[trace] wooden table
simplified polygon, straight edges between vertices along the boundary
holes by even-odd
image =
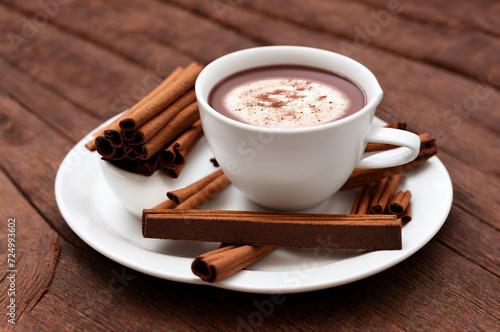
[[[500,329],[499,286],[500,264],[499,164],[500,92],[500,3],[486,0],[464,2],[392,0],[325,1],[221,0],[125,1],[72,0],[1,0],[0,5],[0,100],[1,268],[1,327],[8,326],[9,276],[7,263],[9,220],[16,218],[16,328],[21,331],[30,330],[84,331],[189,330],[267,330],[334,331],[341,330],[474,330],[491,331]],[[378,78],[386,94],[377,114],[385,121],[406,121],[413,132],[429,131],[439,141],[439,155],[452,177],[454,192],[453,206],[446,222],[435,238],[410,258],[392,268],[358,282],[314,292],[283,295],[268,314],[254,314],[271,299],[269,294],[250,294],[163,280],[128,269],[96,252],[71,231],[60,214],[54,196],[54,180],[60,162],[73,145],[104,120],[133,104],[174,68],[194,60],[204,64],[224,54],[244,48],[277,44],[305,45],[343,53],[365,64]]]

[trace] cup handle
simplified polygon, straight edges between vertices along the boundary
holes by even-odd
[[[363,153],[362,157],[356,167],[359,168],[380,168],[398,166],[410,162],[416,158],[420,149],[420,137],[410,132],[398,129],[378,127],[372,127],[365,140],[367,142],[393,144],[401,147],[384,151]]]

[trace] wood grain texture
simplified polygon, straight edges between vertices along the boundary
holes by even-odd
[[[314,2],[314,6],[307,2],[296,0],[290,1],[286,0],[274,1],[259,0],[255,1],[248,0],[241,2],[244,6],[248,6],[259,11],[291,21],[311,29],[332,33],[354,41],[354,47],[350,48],[346,46],[343,52],[350,56],[360,52],[368,45],[391,51],[409,58],[437,65],[455,72],[475,78],[488,75],[493,69],[496,76],[500,76],[500,69],[497,65],[497,55],[500,51],[500,38],[479,30],[465,28],[463,24],[456,24],[448,19],[441,24],[411,18],[398,14],[412,1],[403,1],[379,3],[377,8],[359,2],[333,1],[326,0]],[[458,8],[463,11],[476,6],[462,5],[446,6]],[[493,83],[498,87],[500,83]]]
[[[366,29],[376,13],[388,8],[388,0],[331,1],[274,1],[218,0],[126,1],[75,0],[58,3],[57,11],[28,35],[27,25],[45,12],[38,0],[0,0],[0,169],[2,224],[14,213],[42,239],[23,249],[20,264],[47,264],[40,276],[29,275],[30,284],[21,284],[27,295],[17,326],[18,330],[109,331],[162,330],[169,331],[207,331],[234,330],[290,331],[415,330],[498,330],[500,319],[498,307],[499,279],[500,202],[499,163],[500,92],[498,2],[484,0],[459,3],[433,0],[401,1],[400,14],[391,16],[391,22],[363,44],[357,28]],[[54,179],[58,166],[69,149],[86,133],[102,121],[133,104],[174,68],[194,60],[207,63],[226,53],[249,47],[273,44],[291,44],[318,47],[351,55],[375,73],[386,94],[377,114],[386,121],[406,121],[413,132],[427,131],[437,138],[440,151],[438,155],[448,169],[454,185],[454,201],[450,215],[435,239],[407,260],[379,274],[348,285],[309,293],[277,296],[242,293],[157,279],[123,267],[93,250],[73,233],[60,215],[54,197]],[[8,37],[9,32],[27,37],[17,53]],[[308,274],[298,272],[283,282],[298,283]],[[5,255],[5,228],[0,233],[0,254]],[[27,228],[22,228],[23,237],[33,239]],[[56,246],[51,243],[59,243],[61,248],[57,264]],[[23,265],[24,273],[40,271]],[[5,279],[5,268],[1,265],[0,275]]]
[[[401,10],[401,14],[414,19],[420,21],[444,25],[459,26],[470,29],[483,31],[500,37],[500,27],[497,19],[500,14],[500,5],[497,1],[482,0],[471,2],[462,2],[458,5],[448,1],[423,0],[418,2],[406,1],[402,2]],[[364,0],[362,1],[378,7],[387,7],[390,1],[388,0]]]
[[[392,109],[407,117],[406,112],[397,110],[402,104],[411,107],[411,113],[418,117],[423,112],[442,126],[434,125],[426,131],[446,130],[459,128],[464,122],[475,121],[495,132],[495,128],[500,124],[500,115],[487,110],[494,109],[500,100],[500,95],[496,89],[483,85],[479,80],[461,76],[444,69],[398,55],[368,45],[361,48],[359,53],[349,55],[371,69],[377,77],[384,91],[392,91],[386,94],[382,105]],[[340,36],[314,31],[290,21],[281,19],[246,7],[242,5],[230,7],[221,19],[219,10],[208,2],[199,2],[192,0],[174,1],[187,10],[194,10],[239,31],[244,34],[263,41],[269,44],[287,44],[317,47],[345,54],[348,46],[355,47],[355,41]],[[411,93],[414,97],[409,100],[404,96],[404,102],[396,105],[388,99],[398,97],[403,93]],[[422,97],[432,101],[434,107],[430,109],[420,109],[419,101]],[[490,72],[487,76],[492,83],[500,81],[500,74]]]
[[[2,322],[0,326],[6,326],[7,317],[13,318],[7,315],[11,310],[7,306],[11,304],[11,299],[15,300],[15,320],[19,320],[34,307],[47,290],[52,279],[58,258],[59,252],[59,237],[23,196],[6,175],[0,170],[0,186],[2,190],[2,198],[3,202],[0,214],[0,231],[2,260],[0,264],[1,269],[0,276],[0,297]],[[11,251],[7,251],[8,238],[14,239],[14,246]],[[7,257],[15,261],[14,266],[8,265]],[[13,224],[14,232],[9,231],[8,224]],[[7,272],[13,269],[17,272]],[[14,237],[7,235],[14,233]]]
[[[0,69],[3,78],[0,82],[0,89],[8,95],[32,114],[38,117],[54,130],[68,138],[73,142],[77,142],[79,140],[91,130],[98,126],[101,122],[94,114],[90,113],[65,99],[61,97],[56,93],[34,81],[32,76],[15,67],[4,60],[0,58]]]

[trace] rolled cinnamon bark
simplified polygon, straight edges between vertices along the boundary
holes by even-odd
[[[355,200],[352,207],[351,212],[351,214],[367,214],[369,210],[370,203],[372,195],[373,184],[370,183],[362,187],[359,187],[356,194]]]
[[[201,120],[198,120],[187,130],[178,137],[172,144],[162,151],[160,153],[160,163],[164,166],[168,166],[175,163],[182,163],[190,150],[203,135],[203,130],[201,124]]]
[[[283,213],[241,211],[168,209],[163,210],[152,209],[143,211],[143,236],[147,238],[154,238],[211,242],[221,242],[237,244],[251,244],[255,246],[268,246],[298,248],[352,249],[369,250],[394,250],[401,249],[401,221],[393,215],[342,215]]]
[[[433,156],[437,154],[438,150],[434,138],[421,142],[421,148],[419,154],[415,160],[403,165],[393,167],[374,169],[356,168],[341,189],[344,190],[359,187],[371,182],[377,182],[386,177],[407,171],[420,165]]]
[[[157,168],[158,162],[158,156],[156,155],[147,160],[135,159],[131,159],[127,157],[117,160],[105,158],[102,158],[107,161],[124,170],[135,173],[144,175],[145,176],[149,176],[153,175]]]
[[[388,209],[388,211],[392,214],[399,216],[403,215],[405,213],[406,209],[410,202],[411,196],[411,192],[409,191],[399,191],[394,197],[389,204]]]
[[[108,132],[108,136],[114,137],[114,143],[118,139],[113,135],[117,134],[120,135],[120,131],[119,122],[129,116],[153,97],[160,93],[165,86],[172,83],[178,76],[183,69],[178,67],[164,80],[154,89],[143,98],[136,104],[130,108],[123,114],[111,123],[108,125],[101,128],[94,133],[92,137],[104,136],[106,131]],[[86,144],[87,148],[92,151],[96,149],[94,138],[93,140]]]
[[[376,185],[375,193],[374,194],[371,202],[373,203],[371,204],[377,204],[381,197],[383,193],[389,179],[390,178],[383,178],[385,179],[381,179]]]
[[[184,132],[171,144],[167,148],[160,151],[159,154],[159,161],[161,165],[161,169],[164,173],[173,178],[177,178],[184,167],[186,163],[186,158],[203,135],[203,131],[200,120],[196,121],[192,127]]]
[[[104,137],[110,141],[110,143],[116,147],[122,147],[122,138],[119,131],[115,131],[108,129],[104,131]]]
[[[167,125],[178,113],[191,104],[196,101],[194,89],[191,89],[169,106],[136,130],[127,130],[123,131],[124,138],[128,143],[130,145],[137,145],[142,144],[150,139],[161,129]]]
[[[126,152],[124,147],[115,145],[108,139],[101,136],[95,137],[95,147],[97,151],[100,155],[106,159],[114,160],[118,160],[122,159],[126,157]]]
[[[203,280],[210,282],[215,282],[223,279],[239,271],[263,257],[273,250],[274,246],[256,246],[246,245],[242,246],[236,245],[228,245],[196,257],[191,266],[192,272]]]
[[[411,201],[406,208],[404,213],[400,218],[402,221],[402,223],[406,223],[412,220]]]
[[[147,159],[151,156],[156,153],[167,144],[173,141],[178,136],[194,124],[200,117],[197,102],[194,102],[185,108],[179,113],[166,125],[149,140],[145,144],[135,147],[134,151],[139,159]]]
[[[226,188],[230,183],[229,179],[224,174],[221,169],[188,186],[177,190],[167,192],[168,199],[154,207],[155,209],[168,208],[187,208],[193,209],[206,202],[210,199],[214,197],[220,192]],[[199,195],[186,204],[183,204],[195,195]]]
[[[125,130],[138,128],[151,119],[193,87],[197,77],[203,68],[200,64],[192,63],[185,69],[173,83],[166,86],[161,93],[155,96],[146,103],[137,109],[138,110],[119,122],[120,128]]]
[[[402,177],[402,172],[393,176],[386,181],[386,185],[377,187],[377,191],[372,201],[370,211],[375,214],[380,214],[385,212],[388,204],[391,199],[396,191],[400,181]],[[379,182],[383,184],[383,181]],[[379,189],[381,191],[379,194]]]
[[[175,209],[192,209],[201,205],[213,198],[217,195],[229,185],[230,181],[225,174],[220,175],[200,190],[178,205]]]
[[[214,180],[225,173],[220,169],[216,171],[186,187],[179,189],[167,192],[167,197],[171,200],[177,205],[185,201],[195,194],[199,192]]]

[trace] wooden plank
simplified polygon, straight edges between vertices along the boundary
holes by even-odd
[[[439,149],[446,152],[469,165],[473,165],[478,169],[490,176],[494,176],[500,162],[500,152],[495,147],[500,146],[500,136],[498,131],[489,130],[489,126],[485,128],[470,120],[471,116],[462,116],[457,113],[451,113],[433,98],[423,96],[419,93],[402,89],[392,90],[385,94],[383,103],[377,113],[389,121],[395,120],[407,122],[410,130],[417,132],[428,132],[437,139]],[[481,112],[492,112],[481,106]],[[484,150],[492,152],[485,154]]]
[[[77,331],[139,330],[154,330],[171,329],[187,324],[167,312],[172,312],[174,307],[161,311],[156,304],[144,296],[143,292],[150,293],[153,289],[151,283],[158,289],[162,288],[159,282],[152,277],[145,276],[135,271],[127,269],[97,253],[89,247],[80,249],[75,248],[68,242],[61,243],[66,250],[62,251],[58,267],[58,272],[54,277],[51,287],[46,295],[36,308],[30,314],[30,318],[19,322],[19,328],[34,326],[44,327],[46,330]]]
[[[217,56],[247,45],[301,40],[323,48],[338,49],[338,43],[344,39],[281,22],[269,15],[255,15],[251,10],[221,19],[215,14],[208,19],[176,7],[155,2],[144,5],[132,1],[129,8],[115,0],[110,7],[98,1],[71,1],[71,10],[55,16],[42,42],[36,36],[25,46],[34,45],[27,55],[5,53],[5,69],[10,77],[19,72],[23,75],[14,89],[0,83],[0,91],[7,91],[12,97],[0,95],[0,164],[32,203],[70,242],[63,241],[63,251],[50,289],[30,313],[22,316],[18,329],[103,330],[215,330],[241,328],[243,323],[259,322],[259,312],[263,324],[249,328],[272,331],[293,327],[298,330],[363,330],[368,326],[381,330],[395,329],[406,330],[496,330],[500,318],[495,297],[498,292],[498,258],[494,257],[498,228],[489,227],[499,220],[495,205],[486,198],[495,196],[495,170],[489,165],[477,165],[469,139],[486,140],[485,151],[496,151],[498,120],[498,94],[493,93],[471,112],[445,114],[456,102],[463,103],[467,96],[476,96],[478,82],[369,47],[358,58],[373,67],[387,92],[401,92],[401,96],[386,98],[381,113],[385,120],[395,117],[401,121],[401,109],[412,112],[407,100],[416,101],[413,106],[421,111],[410,116],[412,129],[445,128],[441,155],[455,182],[455,203],[468,212],[455,209],[438,237],[440,242],[433,241],[408,260],[389,270],[356,283],[324,291],[284,296],[284,303],[273,305],[273,312],[268,315],[261,314],[271,295],[254,295],[165,281],[128,270],[124,279],[121,266],[96,253],[73,234],[59,215],[53,197],[53,181],[58,164],[71,145],[69,133],[55,123],[60,115],[52,114],[44,101],[25,101],[25,96],[40,87],[45,100],[52,93],[59,97],[57,104],[64,105],[63,98],[69,98],[75,108],[75,118],[68,121],[72,129],[77,124],[77,108],[84,108],[105,118],[109,113],[88,102],[82,96],[91,97],[101,86],[86,87],[73,82],[63,74],[63,81],[41,67],[51,61],[46,54],[39,64],[36,54],[40,49],[48,54],[60,52],[74,59],[56,55],[52,69],[65,71],[85,57],[80,72],[93,79],[108,75],[129,70],[136,73],[129,83],[109,88],[120,98],[123,93],[128,95],[147,74],[143,65],[152,66],[162,58],[158,48],[173,49],[172,53],[207,61]],[[4,6],[0,12],[0,32],[20,28],[18,13],[7,8],[7,15],[15,18],[5,21]],[[29,14],[38,11],[35,0],[14,5]],[[115,15],[127,24],[137,11],[140,22],[121,26],[111,18]],[[109,107],[116,99],[106,96],[97,104]],[[77,46],[89,44],[81,52],[70,50],[75,38]],[[123,65],[106,69],[114,59],[121,59]],[[496,156],[486,156],[484,163],[497,162]],[[175,22],[170,31],[162,17]],[[461,115],[460,125],[450,116]],[[307,277],[307,273],[297,272],[296,278]],[[27,81],[31,78],[37,81],[32,88]],[[417,121],[419,113],[425,115],[423,122]],[[85,27],[85,16],[93,23]],[[416,77],[415,82],[408,82],[407,76]],[[45,121],[39,120],[46,114],[51,118]],[[105,78],[107,85],[115,81]],[[147,52],[140,48],[142,41]],[[37,213],[27,213],[30,218]]]
[[[38,1],[28,1],[21,3],[13,1],[1,1],[6,5],[22,12],[27,18],[31,18],[35,15],[45,15],[50,18],[51,23],[66,31],[112,51],[118,55],[132,61],[159,72],[166,71],[170,72],[178,64],[186,65],[194,59],[175,49],[175,45],[169,46],[158,42],[146,34],[136,33],[131,29],[133,24],[126,18],[130,17],[131,11],[126,10],[126,7],[112,7],[107,2],[95,1],[89,1],[53,2],[42,7]],[[118,29],[108,29],[108,20],[121,27]],[[20,35],[23,31],[13,26],[11,32]],[[144,20],[141,24],[148,24]]]
[[[30,314],[30,319],[20,322],[20,327],[31,326],[59,327],[88,330],[116,329],[131,330],[196,330],[213,331],[242,329],[247,323],[253,330],[274,331],[292,326],[297,330],[317,331],[334,330],[344,331],[363,330],[368,326],[375,330],[468,330],[494,330],[500,317],[495,307],[495,296],[499,290],[496,277],[433,240],[415,255],[395,267],[371,277],[348,285],[309,293],[278,295],[241,293],[208,287],[171,282],[144,275],[121,267],[100,255],[90,259],[85,249],[82,256],[71,250],[62,251],[58,268],[61,274],[56,274],[49,291],[39,304]],[[296,283],[309,277],[307,271],[299,271],[288,276],[284,282]],[[59,317],[54,323],[53,316]],[[65,309],[55,311],[60,306]]]
[[[406,1],[401,1],[401,14],[413,18],[417,20],[434,24],[461,26],[468,29],[477,29],[500,37],[500,26],[497,19],[500,15],[500,5],[497,1],[480,0],[472,2],[460,2],[457,6],[457,3],[446,1],[423,0],[418,2]],[[388,6],[390,0],[361,0],[364,2],[383,8]]]
[[[433,24],[396,14],[407,6],[405,1],[395,2],[374,8],[372,5],[355,2],[320,0],[313,3],[296,0],[290,1],[286,0],[274,1],[259,0],[257,1],[241,1],[241,5],[248,6],[262,12],[288,20],[314,30],[324,31],[344,37],[354,42],[354,48],[347,47],[343,53],[347,55],[353,55],[360,52],[368,45],[379,47],[404,56],[410,58],[431,63],[474,78],[489,75],[493,69],[494,76],[500,76],[500,71],[495,68],[500,50],[500,38],[474,29],[466,29],[463,24]],[[470,7],[477,7],[477,5],[456,4],[445,7],[453,7],[455,12],[460,10],[465,12]]]
[[[410,92],[420,97],[428,98],[435,101],[435,110],[425,110],[436,112],[442,122],[449,126],[457,121],[457,116],[464,120],[473,121],[495,132],[500,124],[500,113],[493,111],[500,102],[500,95],[498,91],[484,85],[475,79],[469,79],[431,65],[407,59],[367,45],[358,53],[349,55],[362,63],[374,72],[385,91],[394,94],[401,92]],[[301,45],[321,48],[344,54],[348,48],[357,46],[352,40],[308,29],[272,16],[266,15],[239,5],[221,7],[225,10],[221,15],[221,9],[206,2],[171,0],[187,10],[195,11],[262,41],[271,44]],[[500,81],[500,73],[489,72],[483,79],[494,85],[498,85]],[[418,99],[404,102],[418,108]]]
[[[485,223],[494,227],[497,231],[500,227],[500,219],[498,207],[500,203],[500,187],[496,178],[486,174],[477,169],[474,165],[469,165],[464,163],[447,153],[438,153],[439,157],[446,166],[452,180],[454,192],[454,204],[455,204],[469,213],[479,218]],[[469,245],[474,245],[472,241]]]
[[[447,221],[437,235],[438,239],[468,259],[476,263],[484,269],[489,271],[495,275],[500,276],[500,248],[498,245],[500,242],[500,232],[492,226],[460,208],[453,207]],[[498,213],[497,221],[500,217],[500,213]]]
[[[491,222],[498,222],[498,218],[494,218],[495,216],[494,205],[488,204],[481,196],[469,195],[474,186],[467,174],[470,174],[470,172],[477,173],[476,179],[483,178],[487,178],[481,172],[475,169],[475,167],[467,167],[462,164],[458,164],[461,168],[461,172],[456,172],[451,176],[459,176],[462,182],[457,182],[465,186],[462,191],[459,191],[460,202],[463,202],[462,206],[469,206],[480,207],[476,213],[479,213],[481,217]],[[400,112],[390,113],[388,112],[394,108],[390,108],[384,112],[386,119],[392,115],[395,119],[401,120]],[[430,118],[421,128],[413,128],[415,129],[428,130],[429,126],[434,126],[434,119]],[[495,187],[493,186],[484,186],[481,191],[486,195],[492,193]],[[462,134],[458,133],[446,141],[455,141],[460,142]],[[403,97],[403,100],[394,102],[395,105],[400,105],[407,107]],[[418,117],[413,120],[409,123],[420,123]],[[427,108],[432,109],[433,105],[429,103]],[[472,131],[478,136],[478,130],[476,129]],[[459,147],[461,144],[455,144],[454,147]],[[66,144],[66,150],[71,146]],[[52,207],[53,210],[57,211],[56,207]],[[408,111],[408,114],[415,114],[412,112]],[[54,165],[59,164],[55,160]],[[453,164],[455,165],[456,160],[453,160]],[[453,170],[459,166],[454,166]],[[473,205],[469,205],[472,201]],[[38,195],[36,192],[34,196]],[[418,97],[412,97],[416,99]],[[404,120],[409,120],[405,118]]]
[[[9,175],[21,190],[44,216],[64,238],[76,240],[77,236],[71,231],[61,216],[55,203],[54,194],[54,183],[56,172],[62,159],[72,146],[67,139],[54,133],[48,125],[32,114],[15,101],[7,96],[0,94],[0,137],[3,141],[0,145],[0,153],[2,157],[0,161],[0,167],[8,171]]]
[[[45,293],[52,279],[59,255],[59,239],[57,234],[27,201],[3,171],[0,171],[0,186],[2,190],[2,207],[0,211],[0,235],[2,246],[2,261],[0,262],[1,272],[0,286],[2,290],[0,297],[1,306],[0,311],[3,321],[2,326],[14,326],[6,322],[11,319],[15,322],[24,317],[24,313],[30,311]]]
[[[100,47],[76,37],[70,35],[50,25],[46,25],[38,30],[37,34],[25,44],[20,52],[16,53],[7,39],[0,39],[0,53],[13,64],[35,78],[42,84],[61,96],[65,97],[78,106],[100,115],[105,119],[117,113],[117,104],[122,103],[124,93],[129,94],[137,89],[144,94],[153,87],[144,87],[143,83],[145,78],[152,76],[150,72]],[[30,19],[2,6],[0,13],[0,32],[22,31],[23,22]],[[147,84],[152,84],[150,79]]]
[[[98,126],[102,121],[95,116],[87,112],[48,89],[35,82],[31,76],[7,63],[6,61],[0,58],[0,71],[2,75],[0,82],[0,90],[16,100],[19,104],[20,103],[33,114],[38,115],[40,119],[69,138],[75,143],[79,140],[91,130]]]
[[[170,65],[166,68],[169,72],[173,69],[171,63],[185,64],[193,59],[206,63],[226,53],[240,49],[255,46],[255,42],[211,21],[160,2],[148,2],[146,7],[143,1],[136,0],[128,1],[126,6],[119,0],[105,1],[93,0],[89,1],[72,1],[60,6],[58,12],[51,17],[51,21],[64,29],[75,32],[84,37],[117,51],[131,59],[152,67]],[[37,0],[29,0],[21,3],[9,0],[2,0],[3,3],[23,11],[28,15],[33,15],[41,10]],[[11,28],[12,31],[20,31],[15,28]]]
[[[431,244],[409,261],[384,273],[358,283],[322,292],[287,296],[287,304],[277,307],[272,322],[265,320],[264,326],[268,329],[273,329],[282,324],[288,324],[290,318],[303,311],[309,319],[295,322],[299,327],[309,323],[318,330],[328,326],[361,328],[360,324],[369,322],[381,328],[390,326],[415,327],[415,322],[431,328],[437,325],[443,316],[449,317],[446,323],[449,328],[468,326],[489,329],[496,322],[486,308],[493,308],[492,298],[496,291],[491,274],[448,249],[436,244]],[[103,275],[101,269],[109,266],[109,261],[100,255],[93,255],[91,249],[84,244],[78,252],[86,257],[74,256],[68,263],[68,271],[56,276],[61,288],[56,291],[52,285],[48,295],[58,293],[50,302],[45,302],[30,314],[30,319],[40,319],[42,326],[50,326],[50,315],[60,302],[68,303],[68,299],[72,299],[74,308],[78,308],[79,299],[86,301],[85,290],[90,289],[90,297],[96,300],[83,308],[85,316],[75,315],[69,310],[58,316],[61,321],[74,321],[76,325],[101,328],[107,324],[121,324],[120,322],[110,321],[109,317],[131,317],[131,311],[144,316],[144,320],[126,321],[131,326],[143,326],[160,327],[174,318],[171,308],[176,308],[175,315],[180,318],[178,325],[194,329],[196,325],[209,328],[214,324],[220,328],[222,323],[235,328],[240,324],[236,317],[246,320],[256,309],[252,301],[262,302],[270,297],[236,293],[189,285],[182,285],[136,274],[136,279],[130,281],[131,287],[127,287],[104,308],[99,305],[111,292],[106,288],[112,278],[112,272]],[[7,114],[18,112],[19,118],[8,127],[17,128],[17,136],[25,137],[24,128],[39,128],[40,132],[47,132],[44,142],[49,143],[57,137],[28,113],[16,108],[15,103],[3,97],[1,109],[5,109]],[[21,156],[26,151],[31,151],[35,160],[40,157],[43,144],[26,145],[18,154],[11,151],[1,151],[3,155]],[[150,304],[147,310],[137,312],[133,304],[144,300]],[[25,162],[19,162],[20,173],[15,176],[21,181],[29,172],[27,168],[20,166]],[[208,314],[195,321],[191,319],[192,311],[205,312],[209,308]],[[227,297],[238,303],[240,309],[231,308],[227,310]],[[319,310],[304,307],[301,303],[318,303]],[[21,186],[27,188],[33,180],[30,175]],[[49,150],[48,154],[57,158],[63,153]],[[471,321],[471,316],[461,317],[464,311],[480,319]],[[26,190],[33,196],[33,192],[46,189],[36,187]],[[57,228],[65,230],[57,222],[57,217],[51,218]],[[343,317],[342,320],[324,318],[325,314],[332,317]],[[163,289],[169,296],[165,297],[156,290]],[[387,312],[397,312],[394,317],[387,317]],[[409,290],[408,294],[401,294],[401,287]],[[218,312],[220,317],[215,321],[211,318]],[[51,211],[46,207],[40,206],[44,213]],[[117,264],[111,266],[121,273]],[[359,320],[361,312],[366,319]],[[357,308],[350,313],[348,308]],[[150,307],[157,307],[160,313]],[[456,273],[459,265],[460,273]],[[101,314],[108,311],[109,315]],[[164,321],[157,319],[162,316]]]

